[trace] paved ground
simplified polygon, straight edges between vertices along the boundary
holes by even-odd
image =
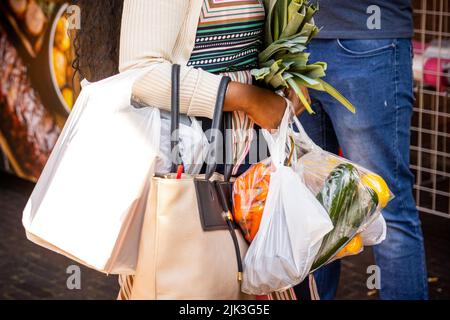
[[[113,276],[108,276],[81,266],[81,290],[68,290],[66,282],[69,275],[66,270],[73,262],[65,257],[40,247],[32,243],[25,238],[24,230],[21,223],[21,212],[26,203],[27,199],[33,188],[33,184],[8,175],[0,175],[0,299],[114,299],[118,291],[117,278]]]
[[[21,212],[33,188],[33,184],[0,172],[0,299],[115,299],[118,288],[116,276],[107,276],[81,266],[81,290],[68,290],[66,283],[68,275],[65,270],[74,263],[64,257],[37,246],[26,240],[21,222]],[[450,299],[450,220],[429,215],[423,215],[423,222],[426,244],[430,285],[430,298],[435,299]],[[367,276],[366,267],[373,264],[372,253],[368,250],[359,256],[347,258],[343,261],[343,271],[337,299],[377,299],[377,293],[368,291],[365,285]]]

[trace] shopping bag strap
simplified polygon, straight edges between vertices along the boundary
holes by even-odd
[[[174,63],[172,67],[171,80],[171,151],[175,158],[172,159],[172,163],[171,172],[176,172],[178,167],[182,162],[179,147],[179,137],[180,107],[179,105],[180,101],[180,65]]]
[[[218,139],[218,134],[222,135],[225,145],[225,152],[229,158],[232,151],[232,139],[226,139],[226,131],[224,130],[223,132],[220,130],[223,116],[223,108],[226,92],[228,85],[231,80],[229,77],[223,76],[219,85],[217,97],[212,122],[212,129],[210,132],[208,139],[210,146],[209,151],[207,155],[207,165],[205,175],[205,179],[208,180],[210,179],[216,170],[217,166],[217,156],[219,153],[219,149],[222,145],[220,143],[221,139]],[[225,165],[225,169],[230,171],[224,175],[229,179],[231,175],[232,166]],[[229,119],[225,124],[225,129],[231,129],[231,123],[229,128],[227,128],[227,122],[231,122],[231,113],[227,113],[228,115],[224,118]]]
[[[212,127],[207,138],[209,143],[209,148],[206,161],[206,172],[205,179],[209,180],[217,169],[217,157],[219,150],[222,146],[218,134],[222,135],[225,146],[225,160],[224,173],[225,181],[229,181],[231,177],[232,167],[232,138],[226,139],[226,130],[232,129],[232,115],[228,111],[224,116],[223,107],[227,88],[231,78],[224,76],[220,81],[212,122]],[[178,165],[182,164],[182,161],[179,149],[179,142],[180,104],[180,65],[173,63],[171,78],[172,82],[171,87],[171,147],[172,153],[175,157],[172,163],[171,172],[176,172]],[[222,132],[222,121],[224,121],[223,127],[224,129]]]
[[[232,173],[233,167],[233,151],[232,134],[231,129],[232,131],[232,113],[227,111],[224,115],[224,128],[225,150],[225,154],[224,177],[224,181],[230,181]],[[227,134],[228,133],[231,135],[227,136]]]

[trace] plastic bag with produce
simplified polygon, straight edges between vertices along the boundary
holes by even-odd
[[[387,204],[393,196],[382,177],[352,162],[325,151],[313,143],[304,130],[297,118],[293,117],[294,124],[287,130],[290,143],[277,143],[292,160],[292,168],[303,181],[306,186],[323,206],[331,219],[334,229],[325,235],[310,272],[332,261],[343,257],[360,253],[365,246],[378,244],[386,238],[386,224],[380,212]],[[253,240],[257,234],[263,219],[274,169],[269,159],[253,166],[235,181],[233,194],[235,219],[249,242]],[[295,125],[297,131],[292,130]]]
[[[288,107],[277,134],[271,135],[268,131],[263,131],[264,136],[267,141],[271,155],[271,161],[260,163],[254,166],[242,176],[238,178],[234,186],[234,206],[235,218],[243,230],[247,240],[252,241],[244,260],[244,274],[242,286],[242,291],[249,294],[263,295],[276,291],[283,291],[301,282],[308,274],[314,259],[320,247],[323,238],[333,227],[328,214],[303,182],[300,176],[289,166],[285,166],[286,154],[285,147],[288,133],[290,110]]]
[[[237,221],[243,233],[245,238],[249,243],[254,239],[259,228],[269,188],[271,170],[270,169],[270,161],[264,161],[267,163],[261,162],[253,166],[239,177],[235,182],[233,187],[234,215],[235,221]]]
[[[386,236],[386,230],[387,228],[386,223],[382,215],[380,213],[375,220],[366,226],[366,228],[360,229],[356,235],[330,260],[330,262],[341,258],[358,254],[363,251],[365,246],[371,246],[376,245],[380,243],[385,240]]]
[[[313,143],[303,129],[297,118],[293,119],[298,132],[292,131],[295,147],[297,149],[299,158],[295,170],[303,175],[306,186],[315,194],[330,216],[334,226],[333,230],[325,236],[321,247],[312,267],[312,271],[336,259],[352,254],[356,254],[362,251],[364,245],[374,245],[385,239],[385,226],[383,229],[384,220],[380,214],[380,210],[386,206],[393,196],[382,177],[348,160],[325,151]],[[361,231],[371,229],[370,235],[366,231],[367,244],[363,243]],[[371,228],[373,221],[379,221],[375,228]]]

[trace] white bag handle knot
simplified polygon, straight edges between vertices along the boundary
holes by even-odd
[[[286,158],[286,145],[288,133],[293,107],[291,101],[286,98],[284,98],[286,102],[286,107],[284,115],[278,128],[276,133],[272,134],[272,133],[265,129],[262,130],[263,135],[268,145],[272,161],[272,162],[276,168],[283,166]]]

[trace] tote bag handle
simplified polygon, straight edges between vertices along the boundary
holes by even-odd
[[[206,172],[205,179],[209,180],[217,169],[217,157],[221,145],[217,135],[222,134],[225,145],[225,169],[224,175],[225,181],[229,181],[231,177],[232,167],[232,139],[226,139],[226,130],[232,128],[232,120],[231,113],[228,112],[223,115],[223,106],[227,87],[230,81],[230,77],[223,77],[220,83],[212,121],[212,127],[208,136],[209,148],[206,161]],[[180,104],[180,65],[173,63],[171,77],[171,149],[174,156],[171,171],[173,173],[177,172],[178,165],[182,164],[182,161],[179,149],[179,142]],[[224,131],[221,130],[221,124],[224,119]]]

